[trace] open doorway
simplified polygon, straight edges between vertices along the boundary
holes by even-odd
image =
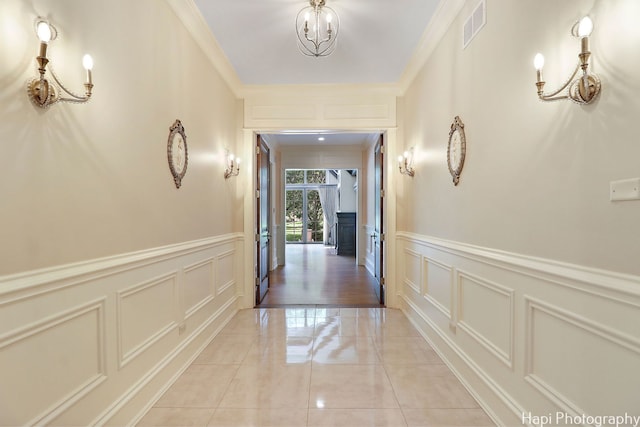
[[[271,234],[273,247],[269,290],[260,306],[272,306],[280,304],[380,305],[383,295],[375,292],[377,287],[372,234],[375,228],[374,200],[374,146],[381,134],[347,134],[350,143],[345,143],[345,135],[323,133],[325,142],[313,144],[309,135],[304,138],[296,134],[261,135],[272,147],[273,195]],[[276,295],[283,296],[284,285],[298,296],[277,300]],[[342,142],[332,144],[333,135]],[[349,301],[348,296],[357,298]]]

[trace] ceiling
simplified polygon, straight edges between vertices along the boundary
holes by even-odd
[[[340,21],[340,31],[335,52],[331,56],[317,58],[305,56],[298,50],[295,23],[297,13],[309,4],[309,0],[194,0],[213,35],[230,62],[243,85],[320,84],[393,84],[399,81],[441,0],[326,0],[326,4],[336,12]],[[270,134],[267,139],[271,144],[288,146],[317,144],[332,145],[365,145],[374,139],[371,135],[350,133],[324,133],[325,141],[318,141],[319,133],[307,132],[303,134]]]
[[[214,36],[235,70],[241,82],[246,85],[299,84],[360,84],[397,83],[416,48],[440,1],[436,0],[326,0],[326,5],[334,9],[340,20],[340,31],[335,52],[327,57],[307,57],[298,51],[295,24],[297,12],[310,4],[308,0],[194,0]]]

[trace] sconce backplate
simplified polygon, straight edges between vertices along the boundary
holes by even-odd
[[[601,89],[601,80],[594,74],[589,74],[587,77],[587,84],[585,84],[584,76],[576,80],[570,85],[569,92],[570,98],[575,102],[582,104],[588,104],[595,100],[599,94]]]
[[[58,98],[57,92],[54,86],[45,79],[34,78],[29,82],[27,86],[29,97],[33,104],[41,108],[47,108],[51,105],[57,102]]]

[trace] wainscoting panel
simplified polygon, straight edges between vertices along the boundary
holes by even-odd
[[[216,296],[215,283],[215,267],[214,269],[215,258],[210,258],[203,261],[187,267],[185,269],[184,303],[185,311],[185,317],[189,317],[195,312]]]
[[[0,410],[7,418],[2,420],[1,425],[36,424],[46,424],[54,416],[68,408],[106,379],[104,338],[105,334],[104,313],[105,299],[78,306],[52,317],[43,319],[18,330],[10,332],[0,337]],[[14,396],[24,396],[29,398],[17,400]],[[37,378],[37,381],[24,381],[30,377]],[[50,393],[40,393],[40,389],[48,389]]]
[[[0,425],[129,425],[142,414],[237,311],[239,294],[236,283],[242,283],[239,269],[243,235],[233,234],[9,276],[0,277]],[[215,277],[219,278],[217,294]]]
[[[117,292],[117,322],[119,357],[119,368],[123,367],[144,350],[148,348],[167,334],[176,326],[177,308],[178,301],[177,294],[177,273],[171,273],[166,276],[154,279],[146,283],[133,286]]]
[[[624,401],[606,403],[610,401],[610,394],[612,389],[627,396],[635,396],[635,408],[640,408],[640,397],[638,393],[640,374],[640,342],[637,338],[622,333],[566,310],[525,296],[527,307],[527,346],[526,351],[527,361],[526,380],[559,406],[571,409],[571,413],[578,415],[586,412],[587,407],[592,414],[614,413],[621,414],[629,410]]]
[[[398,283],[402,283],[402,309],[498,425],[531,425],[535,422],[523,422],[523,415],[542,416],[558,412],[576,416],[640,416],[640,395],[637,391],[640,383],[640,277],[499,251],[408,233],[397,233]],[[417,253],[424,260],[422,272],[424,286],[422,296],[411,285],[418,271],[413,266]],[[453,272],[453,290],[450,307],[445,306],[448,294],[444,285],[434,291],[433,284],[446,284],[448,270]],[[425,300],[428,295],[443,308],[451,308],[451,324],[444,323],[441,310],[434,310],[431,303]]]
[[[217,256],[217,271],[218,273],[216,286],[218,293],[222,293],[227,289],[235,285],[235,267],[234,263],[235,257],[235,251],[227,251]]]
[[[413,291],[419,294],[421,293],[422,279],[422,272],[421,257],[419,253],[405,248],[404,267],[405,274],[404,281],[405,285],[409,286]]]
[[[422,282],[422,293],[425,299],[450,320],[452,317],[451,312],[453,281],[453,270],[451,266],[424,255],[423,262],[424,279]]]
[[[514,339],[513,334],[515,320],[514,301],[514,290],[461,271],[459,271],[457,278],[457,297],[458,303],[457,326],[493,354],[508,367],[512,368]],[[477,303],[482,300],[482,304]]]

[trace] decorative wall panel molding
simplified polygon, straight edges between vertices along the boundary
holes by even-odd
[[[317,110],[315,106],[311,106],[304,104],[291,104],[287,105],[254,105],[251,109],[250,113],[254,120],[290,120],[294,121],[301,120],[314,120],[317,115]]]
[[[450,320],[452,319],[451,309],[452,305],[453,281],[453,267],[427,256],[423,256],[423,285],[422,289],[423,297],[442,313]]]
[[[398,283],[406,283],[414,273],[406,268],[417,253],[425,260],[423,268],[426,294],[432,293],[433,282],[445,282],[444,271],[434,261],[450,268],[456,278],[451,307],[455,329],[442,318],[441,313],[410,287],[405,285],[402,297],[405,312],[482,404],[498,425],[522,424],[522,411],[543,415],[560,410],[574,415],[638,414],[637,387],[640,369],[640,333],[636,319],[640,319],[640,277],[627,275],[439,239],[431,237],[399,232],[396,239],[399,270]],[[428,279],[429,269],[442,272],[441,279]],[[443,292],[436,302],[447,296]]]
[[[174,273],[123,289],[117,292],[117,323],[119,367],[121,369],[139,355],[165,336],[176,326],[178,296],[177,289],[177,273]]]
[[[185,317],[188,318],[201,308],[211,301],[216,296],[215,281],[215,268],[214,266],[216,259],[212,257],[205,260],[189,266],[185,267],[184,271],[185,277],[184,296],[183,298],[185,310]]]
[[[235,251],[231,250],[222,253],[217,256],[217,272],[216,285],[218,294],[222,293],[226,290],[235,285],[235,258],[236,256]]]
[[[69,309],[7,333],[0,336],[0,384],[7,393],[3,393],[2,403],[4,415],[0,414],[0,425],[39,425],[46,424],[66,410],[106,380],[105,311],[106,298],[102,298]],[[25,376],[34,376],[34,381],[25,381]],[[42,393],[43,388],[49,389],[49,393]]]
[[[355,104],[330,104],[325,106],[324,118],[332,120],[335,119],[342,119],[346,117],[350,117],[356,119],[375,119],[384,120],[388,118],[390,107],[386,104],[369,105]]]
[[[371,86],[363,87],[352,85],[296,85],[272,87],[266,90],[256,89],[247,89],[244,94],[244,108],[245,128],[260,129],[289,129],[293,127],[323,129],[350,129],[366,127],[375,128],[387,128],[396,126],[396,98],[398,94],[396,87],[383,85],[379,87]],[[304,103],[300,103],[300,93],[305,93]]]
[[[405,249],[404,266],[404,283],[412,289],[418,294],[422,294],[421,287],[423,282],[422,275],[422,266],[421,262],[422,258],[419,253],[410,249]]]
[[[636,394],[638,385],[638,376],[633,374],[640,371],[640,339],[626,334],[601,323],[596,322],[570,311],[529,296],[525,296],[526,308],[526,322],[525,379],[554,403],[576,416],[586,413],[593,415],[607,413],[613,409],[600,407],[601,403],[608,400],[608,395],[611,391],[606,388],[607,383],[615,387],[617,393],[628,395]],[[615,409],[621,414],[630,410],[623,405]],[[553,357],[560,353],[562,357]]]
[[[514,290],[459,270],[457,280],[457,294],[458,308],[457,315],[458,319],[457,326],[469,335],[494,355],[509,368],[513,368],[515,309]],[[477,303],[482,300],[482,304]]]
[[[234,267],[242,264],[243,233],[225,235],[19,274],[0,277],[0,383],[3,389],[12,391],[0,399],[0,425],[50,424],[57,425],[129,424],[154,398],[156,393],[194,357],[237,310],[241,269]],[[191,302],[192,316],[185,318],[185,287],[204,278],[204,282],[188,297]],[[207,300],[215,291],[216,265],[221,268],[222,292]]]

